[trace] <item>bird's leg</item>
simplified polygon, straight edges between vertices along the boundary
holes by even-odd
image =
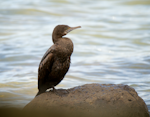
[[[55,86],[52,86],[53,90],[53,92],[57,92],[55,88],[53,87]]]
[[[52,90],[56,95],[60,96],[60,95],[56,89],[55,90],[54,86],[52,86],[53,90]]]

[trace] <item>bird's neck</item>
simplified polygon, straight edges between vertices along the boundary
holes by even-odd
[[[59,42],[59,39],[63,38],[61,37],[63,36],[57,35],[54,33],[52,34],[52,38],[54,45],[58,40]]]

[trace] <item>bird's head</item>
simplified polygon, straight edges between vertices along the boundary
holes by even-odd
[[[60,38],[65,35],[66,35],[71,31],[78,28],[81,28],[81,26],[74,27],[70,27],[67,25],[58,25],[54,28],[53,33],[53,43],[55,39]]]

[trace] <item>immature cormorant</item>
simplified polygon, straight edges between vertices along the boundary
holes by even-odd
[[[64,77],[68,70],[70,66],[70,57],[73,51],[73,43],[70,38],[64,37],[62,37],[71,31],[78,28],[81,28],[81,26],[74,27],[70,27],[66,25],[59,25],[55,27],[52,35],[52,39],[54,44],[50,47],[44,55],[39,65],[38,74],[38,88],[39,90],[36,96],[40,94],[45,92],[47,89],[52,88],[55,90],[54,86],[55,86],[61,82],[61,81]]]

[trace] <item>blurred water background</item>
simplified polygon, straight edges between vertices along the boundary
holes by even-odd
[[[51,35],[54,27],[59,24],[66,24],[70,26],[82,26],[82,28],[71,32],[66,36],[71,38],[74,44],[74,52],[72,56],[72,61],[70,69],[65,78],[56,88],[68,88],[88,83],[95,83],[107,84],[111,83],[116,84],[126,84],[134,88],[144,100],[150,110],[150,0],[71,0],[0,0],[0,107],[23,107],[34,98],[37,92],[37,76],[38,66],[41,59],[46,50],[52,45]]]

